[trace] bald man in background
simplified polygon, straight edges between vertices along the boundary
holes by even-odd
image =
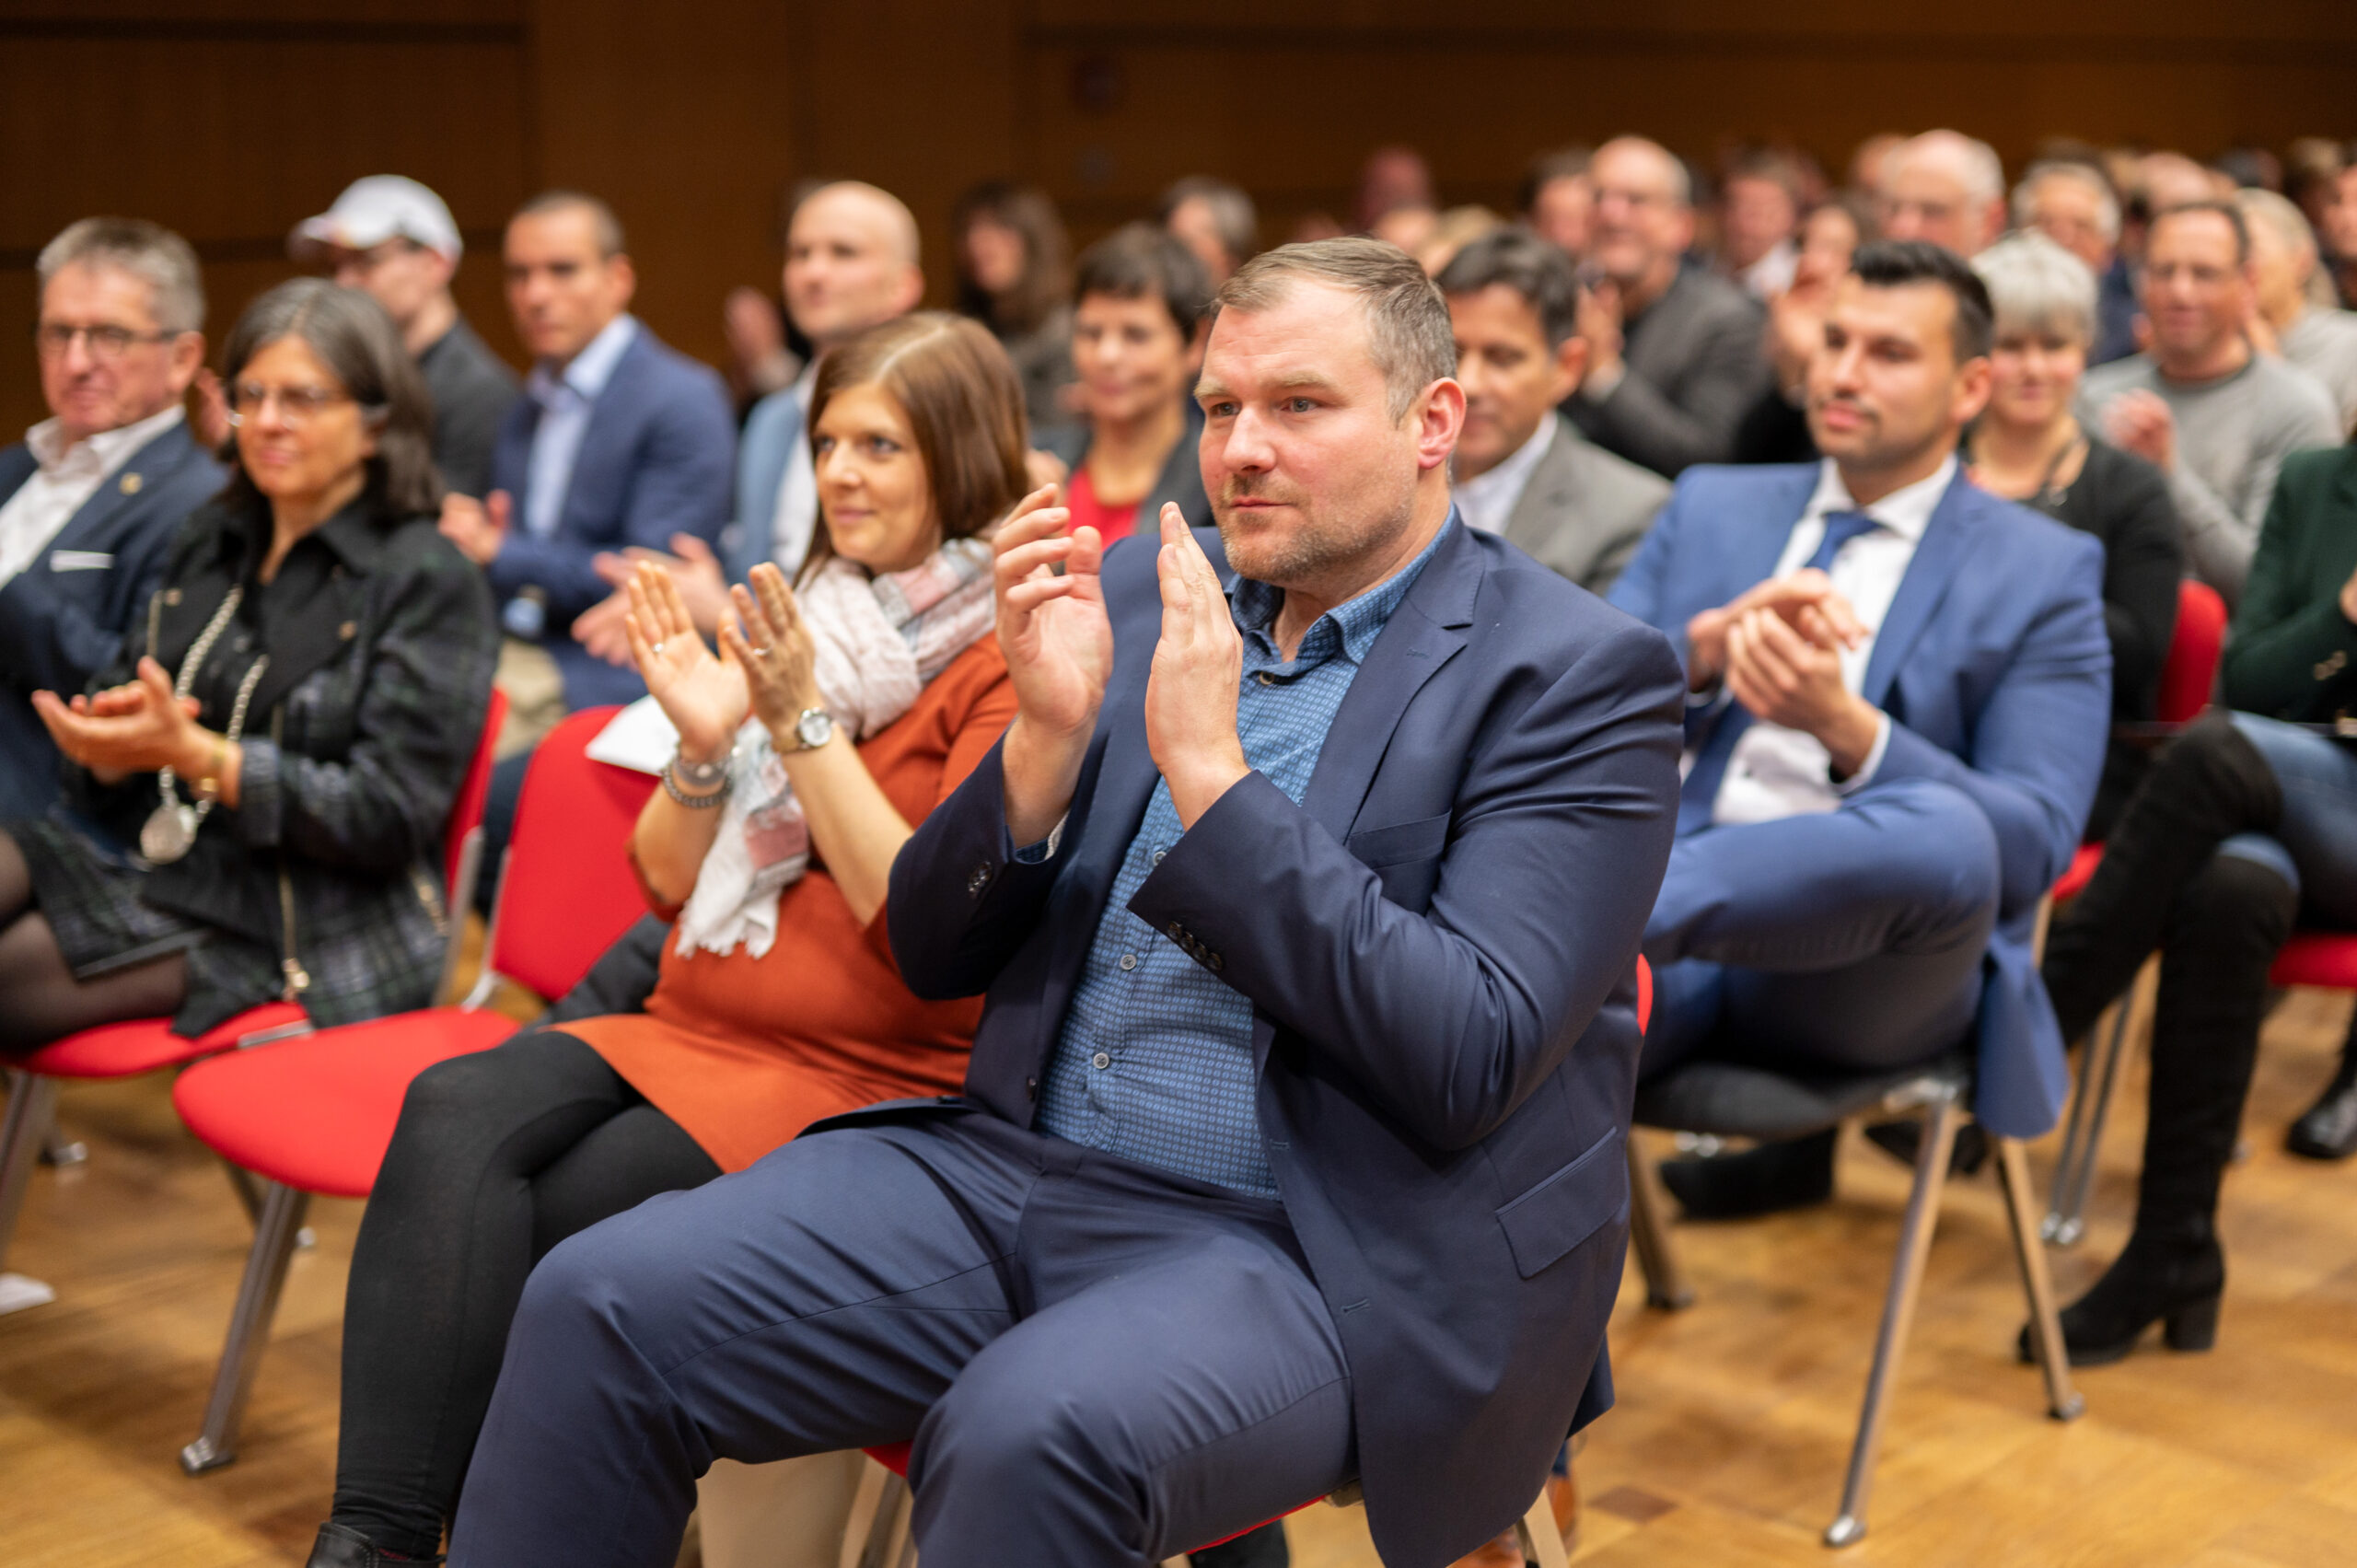
[[[1968,260],[1994,242],[2007,227],[2006,195],[2003,162],[1988,145],[1952,130],[1939,129],[1908,139],[1887,155],[1878,207],[1884,238],[1918,239],[1935,243]]]
[[[1756,304],[1731,284],[1685,261],[1696,232],[1690,178],[1682,161],[1653,141],[1624,135],[1600,146],[1590,164],[1593,200],[1588,239],[1589,284],[1579,309],[1579,334],[1589,345],[1588,368],[1563,411],[1585,436],[1608,451],[1672,478],[1690,464],[1728,460],[1737,424],[1771,379],[1760,345],[1761,315]]]

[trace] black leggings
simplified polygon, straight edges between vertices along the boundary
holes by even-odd
[[[117,970],[90,981],[75,980],[45,918],[34,909],[34,894],[25,856],[11,835],[0,830],[0,1054],[26,1052],[78,1030],[114,1021],[171,1016],[179,1007],[186,993],[185,961],[178,953]]]
[[[412,1083],[357,1237],[343,1319],[342,1419],[333,1519],[385,1551],[423,1557],[438,1551],[502,1364],[505,1338],[530,1268],[559,1241],[657,1193],[699,1186],[722,1173],[699,1145],[577,1038],[545,1028],[430,1069]]]

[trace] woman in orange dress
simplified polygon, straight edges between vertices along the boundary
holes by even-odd
[[[959,1088],[981,1002],[920,1003],[898,976],[880,917],[891,861],[921,819],[980,762],[1015,714],[1014,695],[994,638],[987,528],[1020,498],[1026,434],[1020,389],[1003,351],[975,322],[928,313],[882,326],[830,354],[816,380],[808,424],[825,528],[793,592],[772,565],[732,591],[740,624],[723,627],[717,657],[700,640],[669,576],[645,564],[630,586],[632,646],[651,693],[679,733],[679,750],[635,827],[629,853],[657,912],[677,917],[645,1013],[573,1020],[431,1069],[412,1087],[357,1241],[346,1301],[342,1425],[335,1504],[309,1559],[312,1568],[361,1568],[435,1557],[496,1378],[508,1326],[532,1263],[565,1237],[656,1195],[741,1169],[821,1118],[880,1100]]]

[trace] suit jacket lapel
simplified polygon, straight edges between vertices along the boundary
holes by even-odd
[[[583,484],[584,475],[595,466],[627,455],[627,445],[613,439],[613,426],[627,415],[636,396],[636,376],[642,357],[648,353],[648,332],[642,324],[616,361],[604,386],[591,404],[581,441],[575,450],[565,495],[558,499],[559,533],[564,532],[564,522],[575,495],[608,493],[610,488],[602,483]]]
[[[1568,434],[1561,413],[1551,415],[1558,424],[1552,440],[1535,465],[1502,530],[1505,540],[1537,557],[1560,518],[1568,513],[1576,515],[1578,497]]]
[[[1862,696],[1878,708],[1885,706],[1891,685],[1945,595],[1968,552],[1976,518],[1970,484],[1959,470],[1935,507],[1880,626],[1862,684]]]
[[[137,504],[142,494],[150,486],[163,482],[193,453],[196,447],[184,421],[170,425],[133,454],[114,473],[110,475],[51,540],[41,558],[57,549],[72,550],[100,533],[120,512]]]

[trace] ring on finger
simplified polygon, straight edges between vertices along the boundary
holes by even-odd
[[[657,641],[649,645],[650,655],[660,656],[663,652],[665,645],[663,641]]]

